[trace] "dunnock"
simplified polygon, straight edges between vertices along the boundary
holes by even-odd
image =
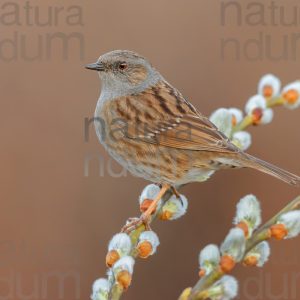
[[[118,50],[101,55],[97,62],[86,66],[87,69],[98,71],[102,84],[101,94],[96,107],[95,116],[96,131],[100,141],[112,157],[133,174],[163,186],[161,192],[143,216],[144,221],[150,216],[161,196],[171,187],[175,187],[191,182],[206,180],[215,170],[224,169],[249,167],[274,176],[292,185],[300,186],[299,177],[266,162],[249,155],[239,149],[186,99],[182,95],[179,91],[166,81],[163,77],[146,59],[134,52],[122,50]]]

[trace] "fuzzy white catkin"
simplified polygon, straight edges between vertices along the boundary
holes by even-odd
[[[264,241],[257,245],[250,251],[247,254],[245,258],[246,259],[249,257],[253,256],[257,258],[257,267],[261,267],[268,261],[270,254],[270,247],[268,242]]]
[[[255,249],[260,256],[259,257],[258,263],[257,265],[258,267],[262,267],[268,260],[271,252],[269,243],[265,241],[264,241],[260,243],[255,247]]]
[[[250,97],[246,104],[245,109],[246,113],[249,115],[251,115],[254,109],[255,110],[257,108],[264,110],[266,109],[266,102],[263,96],[259,95],[255,95],[251,97]]]
[[[291,238],[293,238],[299,235],[300,231],[300,210],[294,210],[296,211],[291,211],[280,216],[278,223],[284,224],[288,231],[288,236],[287,234],[286,239]]]
[[[108,299],[108,295],[110,288],[110,284],[108,280],[104,278],[99,278],[101,279],[97,279],[93,284],[92,291],[91,300],[106,300]]]
[[[200,252],[199,257],[199,264],[201,268],[205,267],[205,264],[208,263],[215,265],[219,264],[220,260],[220,252],[218,246],[214,245],[215,244],[212,244],[208,245]]]
[[[245,251],[245,245],[246,241],[245,238],[244,231],[239,228],[233,228],[229,232],[220,248],[222,255],[228,255],[232,257],[236,262],[240,262],[244,255]]]
[[[142,193],[139,199],[139,203],[142,204],[142,202],[146,199],[153,199],[157,196],[160,191],[160,187],[158,185],[154,184],[150,184],[146,186],[142,192]]]
[[[210,117],[210,121],[223,133],[228,137],[230,137],[232,130],[232,115],[229,110],[224,108],[220,108],[213,112],[211,116]]]
[[[269,108],[268,108],[263,111],[263,115],[260,122],[262,124],[268,124],[273,120],[274,114],[273,110]]]
[[[263,90],[265,86],[269,86],[272,87],[273,92],[272,97],[275,97],[279,95],[280,94],[281,84],[281,83],[280,79],[272,74],[265,74],[260,80],[258,86],[258,94],[263,95]]]
[[[211,299],[216,300],[228,300],[232,299],[236,297],[238,293],[238,284],[237,280],[233,277],[228,275],[225,275],[211,287],[208,291],[208,294],[210,290],[214,292],[211,294],[217,294],[214,296],[210,296]]]
[[[159,239],[156,233],[152,231],[145,231],[140,235],[139,239],[139,243],[137,244],[143,243],[141,242],[147,241],[151,244],[152,248],[152,250],[151,255],[155,253],[159,244],[160,244]]]
[[[135,265],[135,260],[130,256],[125,256],[120,259],[114,264],[113,269],[114,274],[116,274],[121,271],[125,270],[127,271],[131,274],[133,273],[134,263]]]
[[[235,117],[237,124],[241,122],[243,119],[243,113],[240,109],[234,108],[229,108],[228,110],[231,114],[231,115]]]
[[[266,101],[264,97],[260,95],[254,95],[256,96],[252,96],[247,102],[245,108],[246,113],[249,115],[251,115],[255,109],[260,108],[262,111],[262,117],[260,121],[261,124],[267,124],[271,122],[273,118],[273,110],[267,107]]]
[[[238,202],[237,207],[236,216],[234,220],[234,224],[237,224],[245,220],[250,227],[251,231],[257,228],[261,223],[261,210],[260,203],[254,195],[250,194],[244,197]]]
[[[171,216],[170,220],[174,220],[179,218],[183,216],[186,212],[188,207],[188,201],[186,197],[184,195],[180,194],[180,198],[174,195],[164,204],[162,208],[162,212],[167,211],[171,212],[172,216]]]
[[[120,254],[121,255],[128,255],[131,250],[132,246],[131,240],[129,236],[125,233],[119,233],[115,235],[114,235],[110,242],[109,243],[108,249],[109,251],[113,250],[117,250]]]
[[[235,132],[232,137],[233,143],[237,146],[242,150],[244,151],[248,149],[251,145],[252,142],[252,138],[250,133],[245,131],[238,131],[240,132]]]
[[[238,293],[238,283],[236,279],[234,277],[226,275],[221,280],[222,286],[223,284],[224,292],[224,296],[228,298],[228,299],[232,299],[236,297]]]
[[[291,90],[295,90],[298,94],[299,96],[295,103],[292,103],[284,102],[285,107],[289,108],[290,109],[295,109],[299,107],[300,105],[300,80],[293,82],[285,86],[282,91],[282,95],[284,96],[284,94]]]

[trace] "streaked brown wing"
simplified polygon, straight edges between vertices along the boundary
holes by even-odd
[[[221,134],[218,130],[213,127],[209,127],[203,126],[202,120],[196,117],[186,116],[175,120],[169,120],[169,122],[163,122],[163,124],[151,124],[151,127],[146,124],[140,124],[138,129],[132,126],[128,126],[128,133],[127,137],[131,139],[138,139],[145,142],[163,146],[186,150],[222,152],[238,152],[237,148]]]
[[[140,140],[149,143],[178,149],[200,151],[208,151],[225,152],[230,153],[240,151],[232,144],[227,137],[218,130],[215,125],[197,111],[190,103],[185,100],[181,94],[166,82],[162,82],[157,86],[150,88],[139,95],[122,98],[118,99],[116,103],[119,111],[121,110],[129,115],[135,113],[135,117],[128,120],[125,136],[130,139]]]

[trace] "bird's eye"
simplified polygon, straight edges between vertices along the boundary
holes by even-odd
[[[122,62],[121,63],[120,62],[118,66],[120,70],[124,70],[127,69],[128,65],[126,64],[128,63]]]

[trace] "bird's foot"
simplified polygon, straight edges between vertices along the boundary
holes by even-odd
[[[146,226],[145,227],[145,230],[151,230],[150,224],[151,222],[151,214],[144,213],[138,218],[131,218],[127,221],[125,226],[122,228],[121,232],[129,234],[133,231],[135,230],[142,225]]]
[[[134,230],[135,230],[144,223],[145,229],[146,230],[151,230],[150,226],[152,214],[156,211],[158,203],[168,190],[171,186],[167,184],[163,184],[160,191],[153,201],[150,201],[148,206],[145,211],[141,214],[140,218],[132,218],[128,220],[126,225],[122,228],[122,232],[129,234],[130,233]]]
[[[173,193],[177,198],[177,200],[178,198],[183,206],[183,201],[180,194],[176,189],[176,188],[172,186],[171,189]]]

